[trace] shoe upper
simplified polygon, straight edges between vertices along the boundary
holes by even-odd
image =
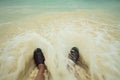
[[[45,59],[42,51],[40,48],[36,48],[38,49],[35,49],[34,54],[34,60],[37,66],[39,65],[37,64],[44,64]]]
[[[75,47],[73,47],[70,52],[69,54],[69,58],[75,63],[78,61],[79,57],[79,50]]]

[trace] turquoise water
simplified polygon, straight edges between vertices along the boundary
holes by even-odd
[[[74,11],[78,10],[87,9],[92,11],[93,10],[99,10],[97,9],[101,10],[101,9],[106,11],[110,11],[110,15],[112,13],[113,15],[118,16],[119,16],[120,8],[120,1],[118,0],[0,0],[0,23],[9,22],[13,21],[14,20],[18,20],[18,19],[32,15],[40,14],[43,13],[43,14],[48,12],[61,11]]]
[[[62,8],[120,8],[120,1],[118,0],[1,0],[0,3],[0,5],[5,6],[9,6],[7,5],[11,6],[26,5],[24,6],[29,5],[35,5],[47,7]]]

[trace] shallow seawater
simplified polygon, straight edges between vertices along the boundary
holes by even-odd
[[[46,65],[48,70],[46,70],[45,75],[45,80],[119,80],[120,78],[120,60],[119,62],[120,56],[120,18],[119,11],[114,12],[110,10],[106,10],[98,9],[94,10],[86,9],[81,9],[73,11],[74,10],[65,11],[67,10],[59,11],[51,11],[45,10],[41,11],[36,9],[32,11],[32,9],[19,8],[19,7],[15,8],[15,7],[11,8],[7,7],[8,8],[0,8],[2,11],[0,15],[1,15],[0,24],[0,73],[0,80],[34,80],[35,77],[38,71],[38,70],[34,63],[33,56],[33,52],[35,48],[41,48],[45,56],[46,61],[45,62]],[[78,64],[74,64],[73,62],[68,59],[68,54],[70,50],[74,46],[78,47],[80,52],[80,58],[78,62]]]

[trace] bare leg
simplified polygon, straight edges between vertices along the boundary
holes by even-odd
[[[35,79],[36,80],[45,80],[44,77],[45,65],[43,64],[39,64],[38,67],[39,70],[37,75]]]

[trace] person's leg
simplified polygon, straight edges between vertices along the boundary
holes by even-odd
[[[37,75],[35,79],[36,80],[44,80],[44,76],[45,66],[44,64],[39,64],[38,67],[39,70]]]
[[[37,75],[35,79],[36,80],[44,80],[44,77],[45,65],[44,63],[45,59],[41,49],[40,48],[36,48],[38,49],[35,49],[34,54],[34,60],[36,64],[36,66],[37,66],[39,70]]]

